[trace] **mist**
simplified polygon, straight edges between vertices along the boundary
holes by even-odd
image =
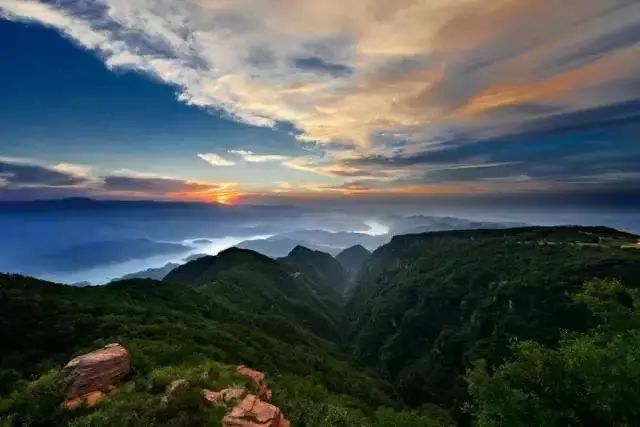
[[[615,209],[594,210],[570,208],[496,208],[447,205],[402,205],[402,214],[388,204],[376,206],[228,206],[181,203],[92,201],[76,199],[64,201],[5,203],[0,211],[0,271],[29,275],[56,282],[79,285],[101,285],[124,276],[139,273],[149,269],[169,269],[174,265],[182,264],[199,255],[214,255],[233,246],[254,250],[275,258],[284,256],[296,246],[300,245],[335,255],[356,243],[372,251],[389,241],[394,235],[465,228],[503,228],[530,225],[604,225],[631,232],[640,233],[640,216],[635,210]]]

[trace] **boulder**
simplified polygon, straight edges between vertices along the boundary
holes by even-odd
[[[207,389],[203,389],[202,392],[205,402],[211,405],[219,403],[226,403],[244,398],[247,394],[247,390],[243,388],[228,388],[220,391],[212,391]]]
[[[131,368],[129,352],[120,344],[108,344],[103,348],[74,358],[62,369],[62,375],[67,387],[67,401],[80,397],[84,397],[95,392],[105,393],[113,390],[118,382],[129,374]]]
[[[240,365],[235,369],[239,374],[244,375],[250,377],[252,381],[255,385],[257,390],[257,394],[259,398],[263,401],[270,402],[272,397],[272,393],[267,384],[265,380],[265,374],[259,371],[254,370],[244,365]]]
[[[267,402],[262,401],[255,395],[249,394],[222,419],[222,427],[290,427],[289,421],[285,419],[278,407]]]

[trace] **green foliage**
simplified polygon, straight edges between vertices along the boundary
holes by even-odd
[[[468,373],[469,391],[473,399],[472,412],[478,426],[537,425],[542,426],[591,425],[595,426],[610,425],[631,426],[640,424],[640,407],[636,404],[637,392],[640,388],[640,332],[637,321],[638,316],[637,305],[629,301],[625,290],[618,281],[595,280],[587,283],[577,295],[575,300],[586,303],[603,322],[598,328],[586,333],[565,333],[556,349],[531,341],[516,344],[514,359],[498,367],[492,372],[482,360]]]
[[[295,426],[365,426],[394,427],[455,425],[449,413],[434,404],[453,410],[459,423],[471,421],[483,426],[540,425],[640,425],[640,411],[633,403],[640,386],[640,313],[636,309],[637,290],[640,286],[640,251],[628,247],[637,237],[605,228],[573,227],[529,228],[506,230],[478,230],[401,236],[376,251],[362,267],[352,298],[344,309],[312,264],[299,269],[246,250],[231,250],[186,264],[170,274],[165,281],[127,280],[101,287],[74,288],[19,276],[0,275],[0,405],[0,426],[160,426],[217,425],[230,406],[205,406],[201,388],[218,389],[238,385],[251,387],[246,378],[236,375],[234,366],[241,363],[266,372],[277,403]],[[112,342],[120,342],[131,351],[134,373],[94,408],[68,412],[59,407],[64,395],[58,371],[72,357]],[[169,397],[165,387],[176,378],[189,381]],[[341,319],[349,316],[348,332]]]
[[[7,380],[0,388],[0,420],[6,425],[143,426],[166,425],[216,425],[228,408],[205,407],[200,393],[203,387],[215,390],[236,385],[247,385],[247,380],[233,373],[234,366],[241,363],[266,372],[278,403],[295,425],[353,425],[350,420],[358,418],[365,425],[372,425],[373,410],[383,405],[399,405],[389,384],[361,371],[341,348],[338,328],[332,311],[316,294],[305,279],[295,280],[288,268],[277,262],[246,251],[231,251],[221,257],[226,262],[216,266],[210,282],[164,283],[151,280],[127,280],[105,286],[78,288],[54,284],[20,276],[0,275],[0,340],[4,346],[0,356],[0,377]],[[96,349],[110,342],[120,342],[130,350],[134,372],[131,377],[94,408],[67,412],[60,408],[64,393],[55,378],[61,367],[75,355]],[[180,390],[166,402],[164,390],[170,381],[182,378],[189,380],[189,387]]]
[[[547,345],[556,345],[561,336],[561,330],[584,331],[595,325],[597,320],[581,302],[574,301],[571,297],[585,281],[595,277],[609,277],[621,280],[630,288],[640,287],[640,251],[622,247],[637,240],[636,236],[601,227],[530,227],[508,230],[483,230],[440,232],[395,237],[390,243],[376,250],[361,270],[354,295],[346,309],[350,319],[351,339],[358,359],[394,381],[403,398],[411,405],[417,406],[428,400],[459,411],[468,399],[465,373],[475,360],[484,359],[489,367],[499,365],[512,356],[512,342],[531,340]]]

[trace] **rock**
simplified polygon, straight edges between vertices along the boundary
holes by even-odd
[[[119,380],[128,375],[130,371],[130,356],[127,350],[121,344],[109,344],[103,348],[77,357],[73,359],[63,368],[62,373],[65,382],[67,386],[67,401],[86,396],[94,392],[106,393],[114,389]]]
[[[269,403],[261,401],[256,395],[249,394],[222,419],[222,427],[289,427],[290,423],[284,417],[278,407]]]
[[[234,400],[238,400],[244,398],[247,394],[247,390],[243,388],[228,388],[220,391],[212,391],[207,389],[203,389],[202,392],[206,403],[213,405],[219,403],[227,403]]]
[[[256,385],[258,397],[263,401],[270,402],[272,397],[272,393],[267,384],[265,380],[265,374],[259,371],[254,370],[244,365],[239,365],[235,370],[240,374],[250,377],[255,385]]]
[[[81,396],[70,399],[65,400],[63,403],[63,407],[68,410],[75,410],[81,407],[92,407],[96,405],[105,395],[102,391],[94,391]]]

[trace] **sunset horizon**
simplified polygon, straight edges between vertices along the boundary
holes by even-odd
[[[231,203],[290,203],[305,199],[373,198],[504,197],[545,199],[548,194],[566,194],[568,198],[640,196],[638,132],[640,127],[638,4],[632,1],[588,0],[575,9],[570,2],[500,1],[478,9],[476,0],[382,2],[375,0],[360,0],[344,8],[340,2],[325,2],[323,6],[263,0],[257,2],[195,1],[179,7],[170,0],[152,7],[141,2],[49,2],[2,0],[0,4],[0,37],[11,42],[2,48],[8,60],[0,72],[0,87],[6,107],[0,113],[0,200],[19,200],[73,197],[174,200]]]

